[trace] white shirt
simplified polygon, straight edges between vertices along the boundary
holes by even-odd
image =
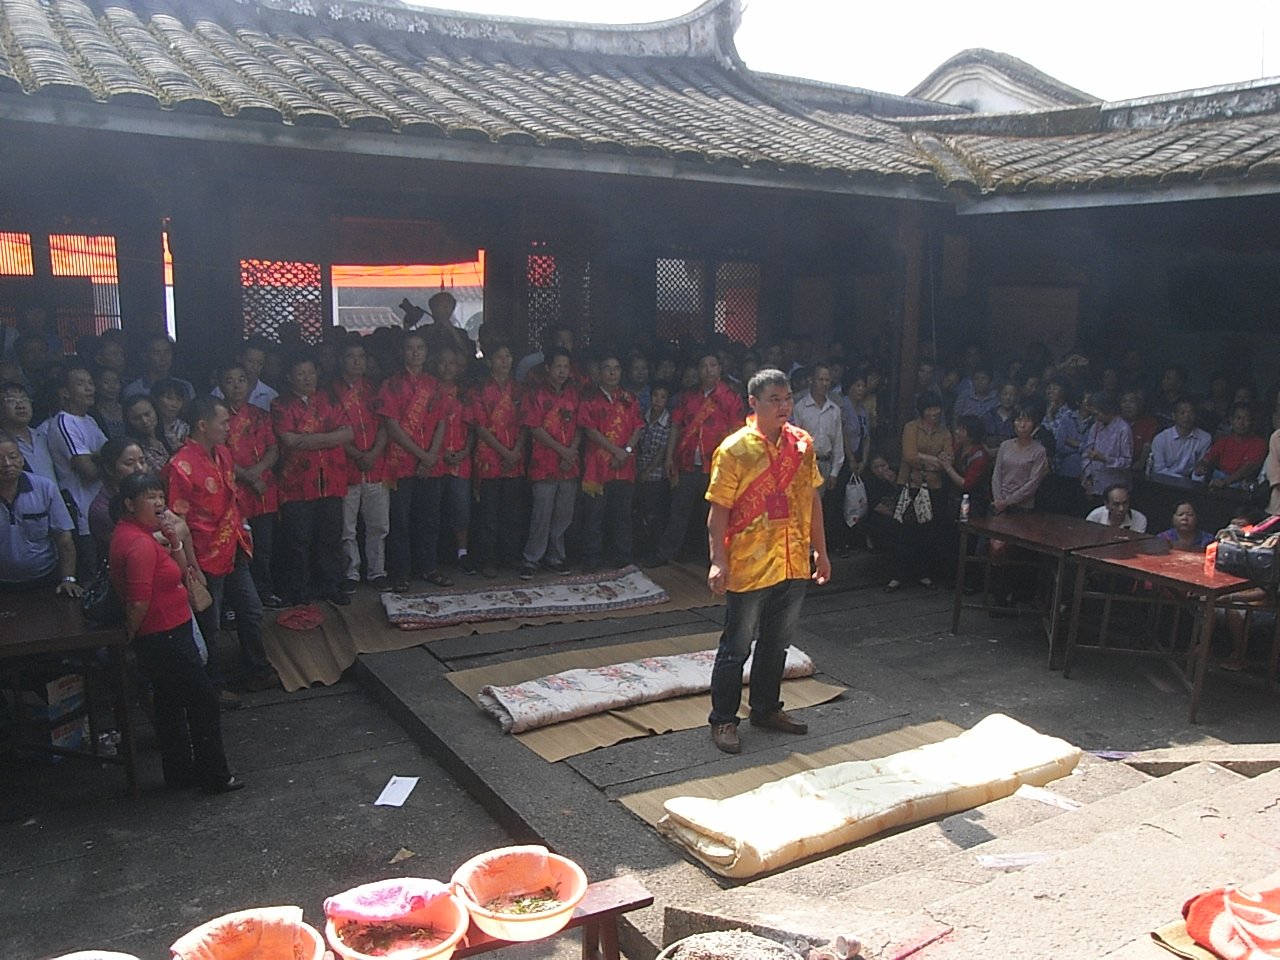
[[[62,411],[49,418],[48,445],[53,462],[58,486],[69,495],[77,508],[77,516],[73,517],[78,535],[89,535],[88,510],[101,488],[101,479],[95,479],[87,484],[71,466],[71,461],[75,456],[95,454],[108,440],[96,422],[88,414],[79,416]]]
[[[279,392],[259,379],[246,398],[246,402],[270,413],[272,402],[279,396]],[[211,392],[214,397],[225,399],[220,387],[215,387]]]
[[[820,407],[810,391],[805,391],[795,403],[791,420],[793,424],[805,430],[812,436],[819,469],[824,479],[829,479],[840,472],[845,458],[840,408],[828,396]]]
[[[1148,522],[1146,516],[1140,512],[1131,508],[1126,517],[1119,526],[1124,529],[1128,529],[1138,533],[1146,533]],[[1109,525],[1109,518],[1107,508],[1103,505],[1092,510],[1086,517],[1086,521]]]
[[[29,426],[30,442],[15,433],[19,448],[24,458],[27,471],[44,477],[56,483],[57,477],[48,445],[47,433],[50,421],[46,420],[38,426]]]

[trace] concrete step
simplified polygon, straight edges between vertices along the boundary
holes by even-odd
[[[792,895],[812,894],[815,890],[832,891],[832,895],[908,871],[925,867],[956,852],[971,848],[1045,820],[1056,819],[1065,813],[1063,809],[1018,797],[1008,797],[980,807],[873,839],[862,844],[753,882],[749,885]],[[1119,763],[1104,761],[1085,753],[1075,774],[1049,784],[1049,790],[1085,805],[1149,781],[1150,777]]]
[[[1155,809],[1139,823],[1098,837],[1093,841],[1018,872],[1002,874],[982,886],[932,902],[919,916],[952,927],[952,933],[927,947],[917,955],[926,960],[996,956],[1016,960],[1059,956],[1102,957],[1176,917],[1183,902],[1194,894],[1220,885],[1247,883],[1274,870],[1277,852],[1274,840],[1280,826],[1280,773],[1279,769],[1251,779],[1238,779],[1206,798],[1171,808]]]
[[[837,895],[839,899],[863,909],[889,908],[918,910],[945,897],[980,887],[1003,875],[1003,871],[981,865],[978,856],[1056,853],[1088,845],[1105,835],[1128,829],[1155,813],[1212,796],[1222,789],[1247,778],[1212,764],[1195,764],[1166,777],[1153,779],[1116,794],[1108,795],[1075,810],[1040,821],[925,865]],[[1002,802],[1042,804],[1035,800],[1013,797]],[[1048,786],[1049,791],[1065,796],[1055,783]]]

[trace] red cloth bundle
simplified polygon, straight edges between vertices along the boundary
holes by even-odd
[[[1280,958],[1280,888],[1274,888],[1255,893],[1249,893],[1233,888],[1220,888],[1197,895],[1187,902],[1182,909],[1188,934],[1197,942],[1225,960],[1264,960],[1268,958]]]

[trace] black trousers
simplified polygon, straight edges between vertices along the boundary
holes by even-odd
[[[520,550],[527,535],[527,521],[528,514],[526,481],[521,477],[483,479],[478,484],[478,501],[474,518],[476,533],[474,545],[478,561],[483,566],[514,566],[520,562]]]
[[[666,478],[655,481],[645,481],[637,483],[635,491],[635,550],[641,557],[650,556],[655,552],[668,519],[671,497],[671,486]]]
[[[668,522],[655,551],[657,558],[666,561],[673,560],[680,551],[689,535],[690,522],[696,517],[699,529],[705,533],[708,508],[705,497],[710,478],[707,473],[682,471],[672,495]],[[707,550],[706,539],[703,535],[703,551]]]
[[[338,497],[326,497],[313,500],[293,501],[281,505],[279,513],[278,541],[275,546],[283,561],[281,595],[287,603],[296,604],[333,595],[341,590],[345,564],[342,551],[343,500]]]
[[[153,688],[155,723],[165,782],[170,785],[213,787],[225,783],[230,775],[223,746],[217,695],[203,667],[195,643],[191,624],[190,620],[173,630],[136,636],[134,642],[138,662]]]
[[[253,558],[251,562],[251,574],[260,598],[265,600],[276,593],[272,571],[275,533],[277,518],[275,513],[258,515],[248,521],[251,530],[253,542]]]
[[[614,481],[605,484],[603,492],[597,496],[584,495],[582,501],[583,538],[582,543],[582,559],[586,566],[598,566],[606,557],[613,565],[626,566],[632,562],[632,509],[635,485],[633,481]]]

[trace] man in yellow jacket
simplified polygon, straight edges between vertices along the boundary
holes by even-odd
[[[747,384],[752,413],[745,426],[727,437],[715,451],[706,498],[710,503],[708,526],[710,549],[709,586],[713,593],[726,595],[726,619],[712,674],[710,723],[713,742],[722,752],[739,753],[738,712],[741,703],[743,666],[755,641],[749,700],[751,725],[800,734],[807,733],[807,725],[786,715],[779,694],[787,647],[795,631],[808,580],[826,584],[831,574],[823,527],[821,497],[824,483],[809,434],[789,423],[793,402],[788,376],[776,369],[762,369]]]

